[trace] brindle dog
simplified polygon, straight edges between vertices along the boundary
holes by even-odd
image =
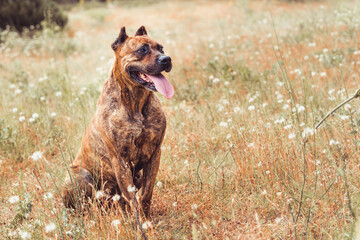
[[[171,58],[165,55],[162,46],[147,36],[146,29],[142,26],[137,31],[134,37],[130,37],[126,34],[125,27],[121,28],[120,34],[112,46],[115,53],[115,62],[110,75],[103,87],[95,115],[86,130],[82,141],[82,145],[76,156],[75,160],[71,166],[70,177],[62,193],[64,204],[68,207],[78,208],[79,196],[87,198],[95,198],[95,191],[103,190],[108,198],[117,194],[121,195],[121,200],[133,209],[133,200],[135,196],[146,217],[149,217],[151,200],[156,177],[159,167],[161,151],[160,147],[164,137],[166,125],[166,120],[159,101],[153,92],[158,91],[168,98],[172,97],[174,93],[173,87],[161,73],[163,71],[169,72],[172,67]]]

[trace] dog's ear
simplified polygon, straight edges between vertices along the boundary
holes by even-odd
[[[147,35],[147,32],[144,26],[141,26],[137,31],[135,34],[135,36],[138,36]]]
[[[115,41],[111,46],[114,51],[123,44],[128,37],[128,35],[126,33],[125,27],[122,27],[118,37]]]

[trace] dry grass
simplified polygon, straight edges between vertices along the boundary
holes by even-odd
[[[135,221],[117,210],[105,212],[95,206],[90,213],[83,215],[70,214],[63,206],[59,194],[68,166],[79,147],[84,130],[96,108],[96,103],[113,58],[110,46],[121,26],[126,25],[129,33],[133,33],[141,24],[146,26],[150,36],[162,43],[174,62],[174,69],[168,76],[176,91],[173,99],[167,100],[160,96],[168,121],[160,168],[153,198],[151,228],[146,230],[150,239],[290,239],[296,238],[319,239],[353,239],[360,200],[358,173],[360,169],[358,148],[359,136],[359,113],[356,100],[341,109],[314,133],[313,127],[330,109],[353,93],[359,86],[358,80],[360,59],[358,2],[290,4],[264,1],[170,2],[134,7],[111,6],[91,9],[73,9],[69,14],[70,20],[69,27],[62,33],[47,29],[33,37],[20,37],[10,32],[1,32],[4,42],[0,47],[0,111],[0,180],[0,237],[14,239],[30,236],[35,239],[140,239],[142,235],[134,229]],[[33,154],[37,151],[41,151],[38,161]],[[52,231],[50,223],[54,223],[56,228]]]

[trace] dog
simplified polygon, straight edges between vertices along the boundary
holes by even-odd
[[[161,149],[166,127],[166,119],[159,100],[153,92],[159,92],[169,99],[174,96],[174,89],[167,79],[162,75],[163,71],[170,72],[172,68],[171,58],[164,54],[162,45],[148,37],[145,27],[141,26],[136,32],[135,37],[129,37],[126,32],[125,27],[122,27],[120,33],[115,41],[111,46],[115,54],[115,61],[109,77],[105,83],[100,97],[97,104],[96,112],[84,135],[81,146],[70,168],[70,174],[62,193],[63,202],[66,207],[73,208],[79,207],[79,198],[83,199],[104,197],[118,201],[134,210],[135,199],[146,217],[149,218],[151,201],[154,185],[160,162]]]

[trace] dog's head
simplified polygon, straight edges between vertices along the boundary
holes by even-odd
[[[124,77],[128,84],[139,85],[151,91],[158,91],[168,98],[171,98],[174,94],[174,89],[167,79],[160,73],[164,71],[170,72],[172,67],[171,58],[164,54],[163,48],[160,44],[148,37],[145,27],[141,26],[137,31],[134,37],[130,37],[126,34],[125,27],[121,28],[119,36],[111,46],[115,53],[116,59],[115,65]]]

